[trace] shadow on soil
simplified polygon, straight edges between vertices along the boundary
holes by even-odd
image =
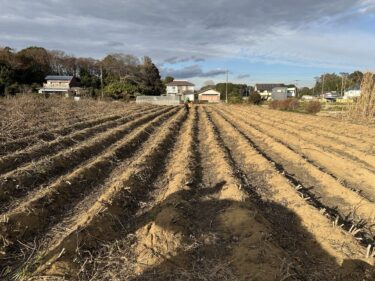
[[[272,203],[259,203],[256,210],[245,202],[239,202],[228,200],[220,200],[214,197],[224,186],[225,181],[213,187],[199,188],[194,187],[171,194],[162,203],[140,217],[136,226],[138,228],[153,222],[160,227],[173,233],[182,233],[185,240],[182,244],[187,246],[181,248],[177,254],[172,257],[167,257],[160,255],[161,263],[155,266],[150,266],[140,275],[131,279],[132,281],[151,280],[280,280],[284,281],[295,280],[321,281],[326,280],[342,280],[354,281],[375,280],[375,269],[361,260],[347,260],[341,265],[323,249],[309,232],[302,226],[298,217],[284,206]],[[271,232],[263,235],[264,239],[259,245],[269,243],[278,245],[289,254],[284,260],[277,261],[278,257],[274,256],[270,253],[265,253],[263,257],[258,255],[256,260],[252,259],[249,263],[248,276],[238,276],[237,271],[228,261],[231,253],[240,241],[234,237],[227,237],[221,233],[218,224],[218,218],[223,210],[228,208],[238,208],[245,209],[254,214],[255,221],[258,221],[259,213],[270,222]],[[257,264],[263,264],[262,270],[267,271],[267,264],[270,264],[269,258],[274,259],[273,264],[278,264],[280,272],[272,277],[267,277],[267,272],[262,277],[259,272],[251,273],[251,267]],[[176,221],[158,219],[158,215],[164,210],[169,208],[177,208],[180,215]]]

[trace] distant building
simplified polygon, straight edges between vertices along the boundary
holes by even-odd
[[[194,101],[194,95],[195,85],[187,81],[178,81],[176,80],[172,82],[167,84],[167,95],[179,96],[181,101],[187,101],[185,100]]]
[[[290,98],[296,97],[297,95],[297,87],[293,86],[295,87],[287,87],[287,96]]]
[[[39,93],[44,94],[67,94],[71,93],[75,94],[79,94],[80,90],[81,90],[80,85],[80,81],[77,77],[73,76],[56,76],[50,75],[46,77],[45,76],[46,83],[44,83],[42,88],[40,90],[39,88]]]
[[[333,92],[329,92],[322,94],[324,95],[320,95],[320,97],[326,100],[326,101],[335,102],[339,96],[337,95],[336,91],[331,91]]]
[[[352,87],[345,91],[344,96],[344,98],[353,98],[360,97],[361,93],[361,89],[359,85],[356,85]]]
[[[271,93],[272,100],[283,100],[288,99],[288,88],[286,87],[276,87],[272,89],[272,95]]]
[[[316,100],[317,98],[317,97],[310,95],[303,95],[301,98],[301,100]]]
[[[272,94],[274,88],[278,88],[283,87],[287,88],[287,97],[289,98],[296,97],[297,95],[297,87],[296,87],[293,85],[286,86],[286,85],[281,83],[279,84],[256,84],[254,88],[254,90],[260,94],[262,99],[266,100],[271,98]]]
[[[203,102],[214,103],[219,103],[220,101],[220,92],[217,91],[212,89],[207,89],[198,93],[198,100]]]
[[[256,84],[254,88],[254,90],[260,94],[262,99],[266,100],[270,98],[271,98],[272,94],[272,90],[275,88],[280,87],[284,87],[284,84]]]

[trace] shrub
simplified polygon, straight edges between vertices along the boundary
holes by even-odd
[[[258,93],[252,93],[249,97],[248,102],[251,104],[258,105],[262,102],[261,95]]]
[[[269,105],[269,107],[273,109],[277,109],[287,111],[293,111],[297,109],[299,105],[299,101],[296,99],[287,99],[285,100],[278,100],[272,101]]]
[[[228,102],[233,104],[242,103],[242,98],[240,94],[236,92],[232,92],[228,94]]]
[[[270,102],[268,106],[270,107],[268,108],[275,109],[279,109],[279,102],[278,100],[274,100]]]
[[[290,103],[289,100],[283,100],[279,101],[278,109],[281,110],[286,111],[284,110],[288,110],[289,104]]]
[[[315,114],[319,112],[320,112],[321,108],[322,107],[320,102],[318,101],[310,101],[305,104],[305,111],[310,114]]]
[[[299,100],[294,98],[290,99],[288,99],[288,109],[286,110],[295,111],[299,106]]]

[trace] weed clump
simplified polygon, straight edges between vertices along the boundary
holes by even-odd
[[[269,107],[272,109],[276,109],[286,111],[295,111],[299,106],[299,101],[296,99],[287,99],[285,100],[274,100],[269,103]]]
[[[321,103],[318,101],[308,101],[304,106],[305,112],[311,114],[315,114],[321,111],[322,107]]]
[[[350,107],[348,113],[348,117],[353,120],[363,122],[370,122],[374,120],[375,116],[375,84],[374,73],[369,72],[365,74],[361,86],[361,96],[359,97],[357,102]]]
[[[252,93],[249,97],[248,102],[251,104],[257,105],[261,104],[262,100],[261,95],[258,93]]]

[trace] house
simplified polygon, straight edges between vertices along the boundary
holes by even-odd
[[[327,101],[331,102],[335,102],[337,100],[338,96],[336,91],[331,91],[333,92],[328,92],[321,95],[319,96],[322,98]]]
[[[179,96],[181,101],[187,101],[185,100],[194,101],[194,87],[195,85],[187,81],[178,81],[176,80],[172,82],[167,84],[167,96]]]
[[[46,83],[44,83],[42,88],[40,90],[39,88],[39,93],[44,94],[67,94],[71,93],[75,94],[79,94],[80,90],[81,90],[80,85],[80,79],[74,76],[56,76],[50,75],[46,77],[45,76]]]
[[[212,89],[207,89],[199,93],[198,94],[198,100],[201,102],[215,103],[219,103],[220,101],[220,92],[217,91]]]
[[[284,84],[255,84],[254,90],[260,94],[262,99],[266,100],[270,98],[271,98],[272,92],[273,89],[279,87],[284,87]]]
[[[301,100],[316,100],[317,98],[317,97],[310,95],[303,95],[301,98]]]
[[[350,88],[346,91],[345,90],[344,97],[345,98],[353,98],[360,97],[361,93],[361,89],[359,85],[356,85]]]
[[[287,86],[287,94],[288,98],[293,98],[297,96],[297,87],[293,86],[289,86],[288,88]]]
[[[272,96],[271,94],[272,100],[283,100],[288,99],[288,88],[286,87],[276,87],[272,89]]]

